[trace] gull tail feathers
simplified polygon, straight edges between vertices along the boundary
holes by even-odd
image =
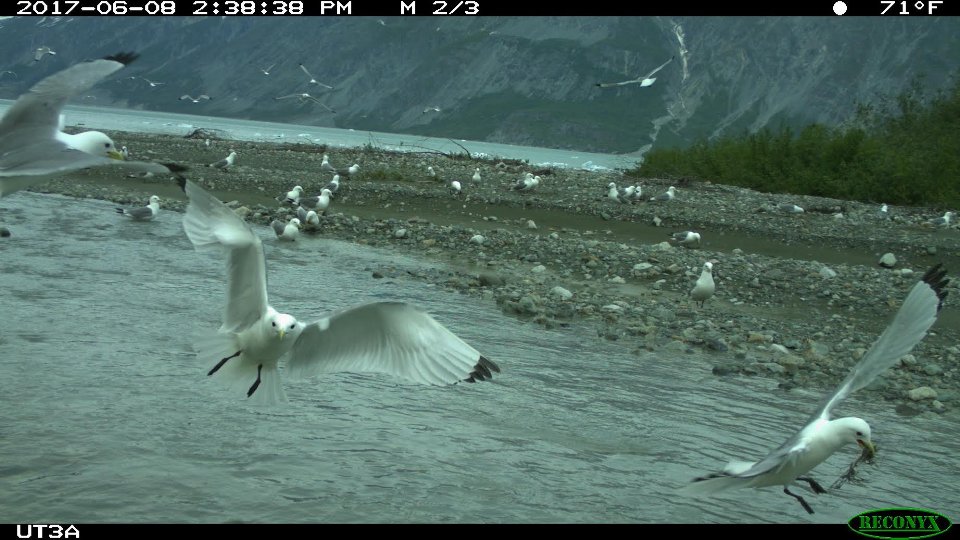
[[[206,331],[195,336],[194,349],[209,378],[214,379],[225,386],[238,397],[244,397],[254,404],[267,405],[286,402],[287,398],[281,384],[279,372],[275,364],[271,366],[262,365],[242,357],[238,338],[235,333],[221,331]]]
[[[683,493],[696,494],[709,494],[733,488],[744,487],[749,484],[751,478],[746,478],[731,476],[725,473],[715,473],[696,478],[690,483],[677,490]]]

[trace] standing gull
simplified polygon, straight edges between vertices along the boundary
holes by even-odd
[[[310,78],[309,84],[315,84],[329,89],[333,89],[333,87],[322,83],[318,82],[313,75],[309,72],[305,66],[302,63],[298,65],[302,71]]]
[[[297,207],[297,214],[298,218],[302,224],[303,230],[309,232],[313,232],[319,230],[320,220],[316,211],[312,210],[306,210],[303,206]]]
[[[540,184],[540,177],[528,172],[525,176],[512,185],[510,189],[518,191],[532,191]]]
[[[938,227],[948,227],[955,213],[947,211],[942,217],[932,219],[926,222],[927,225]]]
[[[848,443],[855,443],[864,448],[869,457],[875,453],[870,426],[862,419],[854,417],[830,419],[832,409],[850,394],[868,385],[879,375],[908,353],[921,341],[935,321],[947,294],[944,289],[949,280],[945,279],[946,272],[938,265],[929,270],[912,289],[889,325],[856,365],[834,393],[828,395],[802,428],[784,443],[758,462],[731,461],[722,472],[697,478],[683,490],[691,492],[711,493],[730,488],[783,486],[783,491],[797,500],[808,513],[814,513],[811,507],[802,497],[791,492],[789,488],[797,479],[805,482],[818,494],[827,492],[822,486],[806,474]]]
[[[711,262],[706,262],[703,266],[702,272],[690,294],[691,297],[694,301],[699,303],[700,307],[703,307],[705,301],[711,297],[715,291],[715,283],[712,274],[712,268],[713,266]]]
[[[401,302],[376,302],[333,313],[309,324],[302,323],[291,315],[279,312],[268,304],[264,250],[260,238],[227,206],[195,184],[184,179],[181,183],[189,200],[183,223],[186,235],[197,249],[218,248],[226,252],[228,260],[227,287],[229,294],[222,324],[218,330],[210,331],[195,343],[199,359],[210,368],[207,373],[237,388],[246,388],[246,394],[270,403],[285,400],[277,368],[279,361],[287,356],[286,373],[297,378],[336,372],[371,372],[387,374],[416,383],[440,385],[488,380],[500,368],[420,309]]]
[[[481,176],[479,167],[477,168],[476,168],[475,172],[472,177],[472,182],[476,184],[482,183],[481,182]]]
[[[95,166],[115,165],[141,172],[168,173],[172,170],[184,170],[178,166],[124,160],[111,139],[101,132],[93,131],[72,135],[60,131],[61,111],[69,98],[90,88],[103,79],[136,59],[137,55],[130,53],[121,54],[75,65],[41,80],[11,106],[0,120],[0,197],[70,172]]]
[[[128,208],[117,207],[116,212],[121,215],[129,217],[135,221],[149,221],[155,218],[159,211],[159,206],[160,198],[155,195],[150,197],[148,205],[142,207]]]
[[[336,169],[330,164],[328,155],[324,154],[322,158],[321,170],[326,173],[336,173]]]
[[[615,87],[639,83],[641,87],[651,86],[656,80],[656,78],[652,76],[674,60],[674,56],[670,59],[644,76],[629,80],[615,83],[597,83],[596,86],[603,88]]]
[[[335,174],[332,179],[324,188],[331,192],[331,195],[336,194],[339,189],[340,183],[340,176],[337,174]]]
[[[299,203],[301,197],[304,190],[302,186],[298,185],[284,195],[283,195],[276,198],[279,202],[283,202],[295,205]]]
[[[234,165],[237,155],[235,151],[231,150],[229,155],[225,158],[207,166],[225,170]]]
[[[297,203],[300,207],[317,211],[319,214],[324,215],[329,206],[331,201],[332,193],[329,189],[324,188],[319,196],[303,197],[300,198]]]

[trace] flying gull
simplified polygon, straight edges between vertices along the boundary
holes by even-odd
[[[140,172],[168,173],[184,170],[181,166],[132,161],[124,161],[114,142],[106,135],[95,130],[76,134],[67,134],[60,131],[62,120],[61,111],[70,97],[88,90],[104,78],[138,58],[134,53],[121,53],[114,56],[77,64],[47,77],[36,84],[8,109],[0,121],[0,197],[70,172],[92,167],[113,165]]]
[[[203,94],[195,98],[190,95],[184,94],[179,99],[180,101],[189,100],[195,103],[199,103],[200,101],[213,99],[209,95]]]
[[[330,112],[336,114],[336,111],[323,103],[313,96],[308,93],[300,93],[298,94],[293,94],[284,96],[276,97],[275,100],[282,100],[294,98],[297,98],[300,103],[312,102],[318,104]]]
[[[275,63],[266,68],[260,68],[260,70],[265,76],[269,76],[271,71],[276,64],[277,63]]]
[[[597,83],[596,86],[603,88],[615,87],[639,83],[641,87],[651,86],[656,80],[656,78],[652,76],[674,60],[674,56],[670,59],[644,76],[629,80],[615,83]]]
[[[305,66],[302,63],[298,65],[302,71],[310,78],[309,84],[315,84],[329,89],[333,89],[333,87],[322,83],[318,82],[313,75],[309,72]]]
[[[333,313],[309,324],[301,322],[291,315],[279,312],[268,304],[264,250],[261,240],[236,213],[197,185],[181,177],[180,182],[190,200],[183,221],[185,233],[197,249],[212,248],[226,251],[228,260],[227,287],[229,293],[223,321],[219,329],[210,331],[196,342],[198,357],[210,369],[207,373],[265,402],[285,401],[277,368],[279,361],[286,356],[285,374],[295,377],[305,377],[334,372],[369,372],[382,373],[422,384],[442,385],[488,380],[499,367],[423,311],[409,304],[397,302],[375,302]]]
[[[807,502],[789,489],[796,480],[806,482],[816,494],[825,493],[825,489],[811,477],[805,475],[848,443],[855,443],[864,448],[868,457],[875,453],[870,426],[862,419],[854,417],[830,419],[832,409],[850,394],[866,386],[915,347],[935,322],[947,294],[945,288],[948,282],[945,270],[938,264],[926,272],[921,281],[915,284],[890,324],[862,357],[836,391],[826,397],[817,410],[808,419],[803,428],[758,462],[730,462],[722,472],[697,478],[683,490],[689,492],[712,493],[729,488],[783,486],[783,491],[797,500],[809,514],[815,513]]]
[[[148,83],[151,87],[155,87],[160,86],[166,84],[166,83],[152,81],[144,77],[139,77]]]
[[[34,61],[37,62],[41,61],[45,55],[56,55],[57,53],[50,48],[46,46],[41,46],[36,49],[34,56]]]

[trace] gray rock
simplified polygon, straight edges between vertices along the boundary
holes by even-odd
[[[489,273],[483,273],[478,276],[478,280],[481,286],[501,286],[505,284],[504,278],[497,274]]]
[[[923,369],[925,374],[932,376],[937,376],[943,374],[943,369],[939,365],[935,364],[929,364],[925,365]]]
[[[907,394],[908,398],[914,401],[918,401],[930,399],[930,400],[938,398],[936,390],[927,386],[923,386],[910,390]]]
[[[0,227],[0,237],[7,238],[5,237],[10,237],[11,235],[10,231],[5,227]]]
[[[526,228],[529,229],[533,229],[533,230],[537,229],[537,226],[533,220],[527,220],[526,224]]]
[[[666,308],[662,307],[657,307],[650,312],[650,315],[655,318],[662,321],[668,322],[676,320],[676,316],[675,312]]]
[[[636,271],[644,271],[649,269],[653,267],[654,266],[650,263],[645,262],[641,263],[638,263],[633,266],[633,270]]]
[[[836,277],[837,273],[829,267],[824,266],[819,269],[819,275],[825,279],[831,279]]]
[[[878,264],[883,267],[888,268],[892,268],[897,264],[897,260],[894,254],[890,253],[885,253],[881,258]]]
[[[531,269],[531,272],[536,273],[543,273],[546,269],[547,268],[543,265],[537,265]]]
[[[553,295],[563,300],[568,300],[574,296],[572,292],[564,288],[559,286],[555,286],[551,291]]]
[[[399,229],[397,229],[394,233],[394,237],[400,239],[406,238],[408,234],[408,233],[407,229],[403,228]]]

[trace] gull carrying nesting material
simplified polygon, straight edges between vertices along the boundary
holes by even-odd
[[[811,477],[805,475],[848,443],[855,443],[863,448],[868,459],[875,453],[870,426],[862,418],[850,417],[831,419],[831,410],[852,393],[867,386],[878,376],[892,366],[918,344],[936,321],[946,295],[945,288],[949,281],[940,264],[927,271],[923,278],[913,286],[891,323],[863,356],[836,390],[827,396],[798,432],[758,462],[731,461],[722,472],[697,478],[681,491],[708,494],[731,488],[783,486],[783,492],[797,500],[808,514],[815,513],[807,502],[789,489],[796,480],[805,481],[816,494],[826,493],[825,489]]]

